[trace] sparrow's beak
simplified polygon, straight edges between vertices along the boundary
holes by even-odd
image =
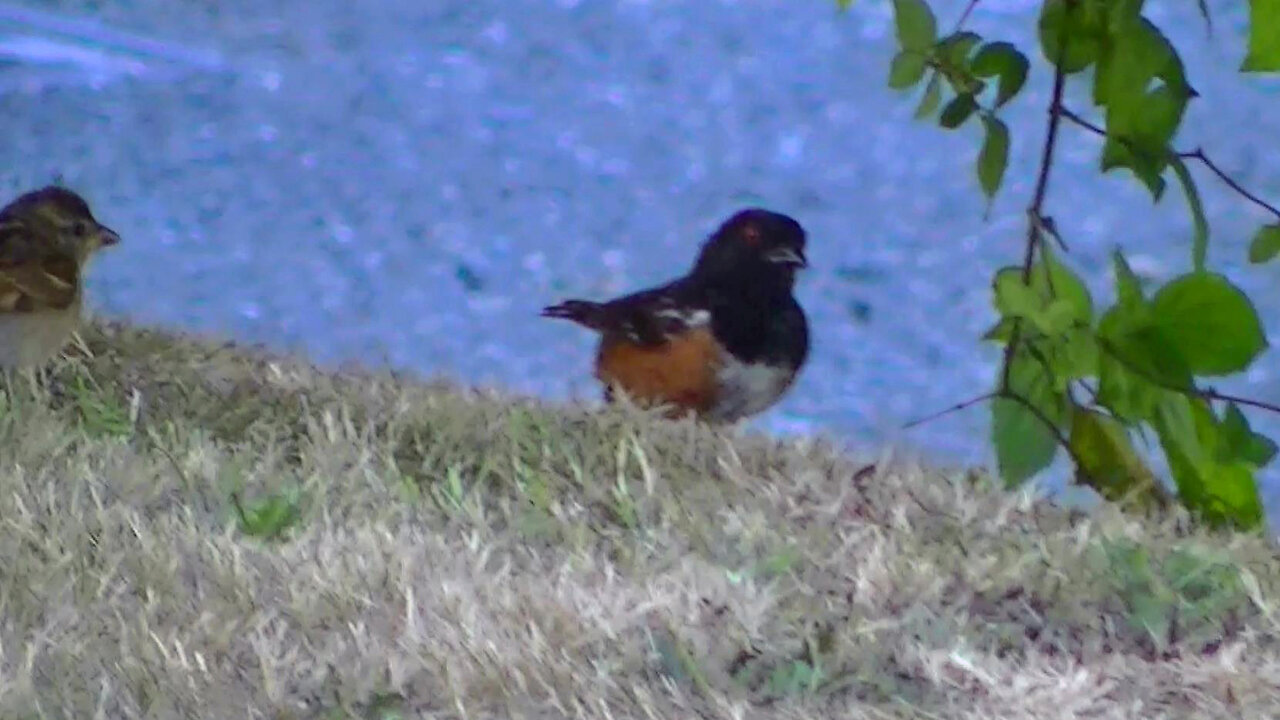
[[[807,260],[802,251],[798,249],[786,247],[782,247],[769,252],[766,256],[766,260],[771,263],[800,268],[806,268],[808,265]]]
[[[110,246],[118,244],[122,239],[116,232],[105,226],[99,224],[98,230],[101,246]]]

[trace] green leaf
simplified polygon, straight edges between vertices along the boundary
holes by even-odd
[[[1247,54],[1240,69],[1246,72],[1273,72],[1280,71],[1280,0],[1250,0],[1250,29]]]
[[[1212,461],[1212,454],[1206,441],[1212,441],[1213,421],[1205,402],[1199,398],[1192,398],[1180,393],[1165,392],[1159,399],[1153,422],[1174,474],[1179,493],[1184,502],[1196,499],[1204,493],[1200,469]]]
[[[1182,617],[1195,620],[1222,617],[1228,609],[1250,602],[1241,581],[1239,567],[1217,553],[1208,552],[1184,545],[1173,549],[1164,562],[1160,574],[1166,582],[1169,589],[1178,594],[1180,600],[1184,605]]]
[[[1142,376],[1129,370],[1127,365],[1111,355],[1104,352],[1099,361],[1098,403],[1108,408],[1116,417],[1130,423],[1137,423],[1150,420],[1154,413],[1158,400],[1165,391]]]
[[[1171,90],[1182,97],[1193,97],[1197,94],[1187,81],[1183,64],[1174,46],[1157,26],[1145,18],[1137,14],[1112,25],[1109,45],[1116,59],[1131,64],[1128,72],[1119,76],[1131,78],[1130,84],[1111,89],[1128,92],[1148,90],[1150,83],[1142,79],[1159,78]]]
[[[1067,334],[1080,321],[1077,309],[1070,301],[1063,298],[1055,298],[1050,300],[1038,318],[1040,329],[1048,335],[1057,337]]]
[[[1249,443],[1241,454],[1243,460],[1258,468],[1262,468],[1268,465],[1276,456],[1278,449],[1277,443],[1266,436],[1259,433],[1253,433]]]
[[[974,46],[981,42],[981,37],[975,33],[968,31],[958,31],[937,42],[937,53],[946,61],[958,68],[968,67],[968,57]]]
[[[1221,462],[1240,461],[1247,462],[1258,469],[1266,465],[1274,458],[1277,451],[1277,444],[1265,436],[1253,431],[1244,415],[1235,402],[1229,402],[1227,406],[1222,423],[1221,432],[1222,445],[1219,449],[1218,458]]]
[[[1131,24],[1141,19],[1141,13],[1146,0],[1107,0],[1101,3],[1106,12],[1105,19],[1107,23],[1113,30],[1117,27]],[[1084,1],[1090,4],[1089,0]]]
[[[925,0],[894,0],[896,32],[900,47],[904,49],[923,52],[934,46],[937,41],[937,25],[935,16]]]
[[[1044,310],[1047,301],[1030,285],[1023,282],[1021,269],[1015,266],[1008,266],[998,270],[993,283],[995,309],[1005,317],[1019,317],[1029,319],[1038,318]]]
[[[1009,132],[1005,123],[993,116],[984,115],[982,119],[985,129],[985,138],[978,157],[977,172],[981,188],[989,201],[993,199],[1000,186],[1007,167],[1009,155]]]
[[[1159,403],[1153,423],[1172,472],[1181,502],[1191,511],[1204,516],[1213,505],[1214,477],[1217,466],[1215,448],[1220,443],[1217,422],[1207,402],[1198,397],[1190,397],[1182,394],[1166,393]],[[1212,522],[1219,523],[1224,518],[1216,512]]]
[[[1086,325],[1091,324],[1093,317],[1093,308],[1091,296],[1082,279],[1071,269],[1057,260],[1046,245],[1043,251],[1041,261],[1032,272],[1032,285],[1046,298],[1064,299],[1072,310],[1071,317],[1073,322]]]
[[[1276,223],[1262,226],[1255,235],[1250,245],[1249,252],[1249,259],[1251,263],[1264,263],[1276,257],[1280,252],[1280,223]]]
[[[1141,284],[1129,265],[1121,250],[1117,247],[1113,252],[1113,266],[1119,304],[1129,306],[1142,302],[1144,298]]]
[[[232,494],[232,501],[239,515],[242,529],[247,535],[269,539],[278,538],[301,519],[300,506],[302,493],[295,488],[290,490],[271,494],[257,501],[248,507],[242,506],[237,495]]]
[[[994,342],[1000,344],[1006,344],[1011,340],[1015,323],[1015,318],[1009,317],[1004,317],[984,333],[981,339],[984,341]]]
[[[1154,423],[1178,488],[1179,498],[1187,508],[1214,526],[1231,526],[1242,529],[1256,529],[1262,525],[1263,513],[1253,468],[1249,462],[1237,461],[1221,462],[1219,448],[1224,442],[1224,430],[1204,400],[1170,392],[1161,402]]]
[[[978,77],[999,77],[995,108],[1000,107],[1014,97],[1024,85],[1028,74],[1029,62],[1025,55],[1010,43],[1001,41],[986,44],[973,59],[971,70]]]
[[[1043,5],[1038,27],[1042,52],[1047,61],[1069,74],[1082,71],[1095,62],[1100,55],[1102,34],[1099,19],[1095,14],[1086,12],[1087,7],[1067,7],[1071,5],[1085,5],[1065,0],[1047,0]]]
[[[1105,353],[1120,364],[1124,370],[1154,385],[1173,390],[1186,390],[1191,388],[1192,382],[1191,370],[1175,345],[1153,321],[1151,311],[1146,303],[1134,305],[1116,305],[1105,313],[1098,325],[1098,339]]]
[[[94,382],[86,383],[84,376],[77,375],[71,387],[71,392],[80,415],[81,427],[89,435],[96,437],[114,437],[125,438],[131,436],[135,429],[134,418],[127,406],[110,393],[103,392]]]
[[[1123,426],[1113,418],[1097,412],[1078,408],[1073,414],[1069,443],[1073,456],[1078,462],[1077,481],[1090,487],[1110,501],[1135,500],[1141,505],[1155,505],[1163,503],[1164,495],[1154,474],[1143,461],[1133,446]]]
[[[1023,282],[1021,267],[1007,266],[997,272],[993,284],[995,307],[1003,316],[1025,318],[1046,335],[1057,336],[1076,326],[1088,326],[1092,321],[1092,301],[1088,290],[1081,279],[1068,267],[1058,262],[1047,251],[1032,270],[1028,284]]]
[[[853,4],[853,0],[836,0],[836,3],[839,10],[843,11],[847,11]]]
[[[1094,102],[1105,105],[1107,139],[1104,145],[1102,165],[1104,171],[1119,167],[1129,168],[1150,190],[1158,201],[1166,185],[1162,176],[1172,154],[1169,146],[1179,127],[1188,102],[1195,94],[1187,81],[1182,63],[1171,43],[1154,25],[1132,10],[1124,12],[1113,11],[1111,28],[1105,42],[1106,53],[1099,60],[1094,83]]]
[[[1054,349],[1052,361],[1053,371],[1060,381],[1065,381],[1061,389],[1065,391],[1067,382],[1099,376],[1102,355],[1093,329],[1086,326],[1075,326],[1066,331],[1061,338],[1061,344]]]
[[[1205,269],[1209,231],[1208,225],[1201,200],[1194,180],[1182,159],[1172,154],[1169,160],[1183,188],[1193,219],[1194,228],[1192,256],[1194,269],[1200,271]]]
[[[992,403],[992,432],[1000,475],[1009,487],[1019,486],[1049,465],[1056,454],[1058,446],[1057,434],[1038,415],[1021,402],[1003,397],[996,397]],[[1048,420],[1058,425],[1065,424],[1066,396],[1053,391],[1053,384],[1042,364],[1027,355],[1019,353],[1011,361],[1009,390],[1035,408]]]
[[[1268,346],[1260,319],[1248,296],[1218,273],[1193,272],[1174,279],[1156,292],[1151,303],[1153,320],[1163,335],[1186,361],[1191,371],[1198,375],[1225,375],[1243,371]]]
[[[1099,325],[1099,343],[1107,346],[1110,351],[1103,354],[1099,362],[1098,401],[1118,417],[1128,422],[1139,422],[1150,419],[1162,389],[1148,375],[1159,378],[1164,377],[1180,387],[1190,383],[1190,375],[1184,363],[1178,363],[1171,371],[1157,365],[1162,355],[1153,363],[1141,338],[1130,338],[1133,329],[1149,326],[1149,313],[1140,282],[1131,269],[1119,247],[1113,249],[1113,270],[1118,303],[1105,314]],[[1158,366],[1144,374],[1138,370],[1153,365]]]
[[[1262,525],[1264,514],[1258,491],[1254,468],[1245,462],[1212,465],[1205,480],[1208,490],[1206,501],[1201,507],[1189,507],[1193,511],[1197,511],[1213,525],[1233,527],[1246,530],[1257,529]]]
[[[1114,102],[1109,105],[1106,117],[1108,137],[1104,144],[1102,167],[1104,171],[1119,167],[1130,168],[1138,178],[1144,182],[1158,201],[1166,184],[1161,176],[1165,168],[1174,156],[1169,146],[1181,122],[1187,100],[1176,96],[1166,85],[1154,91],[1137,95],[1139,101],[1122,103]]]
[[[926,56],[919,52],[911,50],[902,50],[895,55],[891,63],[888,84],[891,89],[904,89],[913,86],[923,78],[927,65]]]
[[[914,115],[915,119],[919,120],[929,116],[935,112],[940,105],[941,97],[941,76],[936,72],[931,75],[920,103]]]
[[[947,129],[954,129],[963,124],[978,108],[974,96],[970,94],[961,94],[951,100],[943,109],[939,119],[940,126]]]

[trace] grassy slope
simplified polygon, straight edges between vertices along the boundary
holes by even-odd
[[[336,375],[232,348],[104,325],[85,333],[87,350],[54,370],[47,391],[18,382],[0,417],[0,717],[277,718],[404,717],[974,717],[1263,717],[1280,715],[1276,603],[1280,598],[1280,562],[1262,540],[1179,531],[1175,519],[1140,522],[1103,510],[1089,517],[906,466],[872,470],[817,443],[782,443],[619,411],[556,408],[379,376]],[[251,538],[239,526],[229,496],[238,489],[250,511],[272,492],[298,498],[299,521],[282,540]]]

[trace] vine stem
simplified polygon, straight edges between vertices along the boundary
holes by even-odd
[[[1280,413],[1280,405],[1223,393],[1213,390],[1202,390],[1198,389],[1193,392],[1206,400],[1217,400],[1260,409],[1276,413]]]
[[[1017,403],[1030,413],[1051,433],[1058,444],[1070,458],[1076,469],[1082,476],[1089,477],[1088,472],[1080,457],[1055,422],[1029,400],[1016,393],[1006,390],[995,394],[995,399],[1004,399]]]
[[[1003,399],[1016,403],[1032,414],[1053,436],[1058,445],[1064,450],[1078,469],[1084,472],[1081,459],[1072,448],[1068,439],[1053,420],[1026,398],[1010,390],[998,390],[967,399],[943,410],[913,421],[903,426],[903,429],[909,429],[985,402]]]
[[[1025,251],[1022,266],[1023,284],[1030,284],[1031,272],[1043,225],[1043,208],[1047,195],[1057,137],[1060,125],[1066,74],[1060,63],[1054,65],[1054,77],[1045,138],[1033,197],[1028,209],[1029,224]],[[1004,350],[999,388],[1001,392],[1008,392],[1012,362],[1021,340],[1022,321],[1015,319],[1009,341]],[[1067,39],[1065,29],[1069,24],[1064,21],[1059,46],[1065,53]],[[1074,0],[1067,0],[1066,10],[1069,15],[1075,4]]]
[[[911,421],[904,425],[902,429],[907,430],[934,421],[951,414],[968,408],[972,406],[995,398],[999,396],[998,392],[993,391],[962,401],[942,410]]]
[[[1197,148],[1193,151],[1177,153],[1179,157],[1198,160],[1221,180],[1231,188],[1243,197],[1280,218],[1280,209],[1257,196],[1246,189],[1237,181],[1223,170],[1206,155],[1202,148]]]
[[[1280,208],[1266,201],[1247,189],[1212,160],[1202,148],[1198,147],[1194,150],[1188,151],[1170,151],[1170,155],[1180,158],[1198,161],[1203,165],[1234,191],[1257,206],[1280,219]],[[1076,125],[1085,129],[1101,137],[1108,137],[1107,131],[1099,125],[1093,123],[1063,105],[1058,110],[1059,114]]]
[[[1046,199],[1056,143],[1060,125],[1062,101],[1065,85],[1065,72],[1058,66],[1055,71],[1051,103],[1045,141],[1043,146],[1039,171],[1032,202],[1028,209],[1029,223],[1027,243],[1022,268],[1024,284],[1029,282],[1035,251],[1040,241],[1044,222],[1043,207]]]
[[[955,27],[955,31],[957,32],[961,29],[972,13],[980,1],[981,0],[969,0],[966,6],[958,20]]]
[[[1128,361],[1107,342],[1100,342],[1099,347],[1106,355],[1117,362],[1129,372],[1137,375],[1147,382],[1164,390],[1209,401],[1231,402],[1240,405],[1280,414],[1280,404],[1272,403],[1219,392],[1212,389],[1205,389],[1194,387],[1182,388],[1165,383]]]

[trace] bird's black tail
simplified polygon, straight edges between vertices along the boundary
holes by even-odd
[[[568,300],[561,303],[543,308],[541,313],[542,317],[566,319],[591,329],[600,330],[602,323],[602,304],[583,300]]]

